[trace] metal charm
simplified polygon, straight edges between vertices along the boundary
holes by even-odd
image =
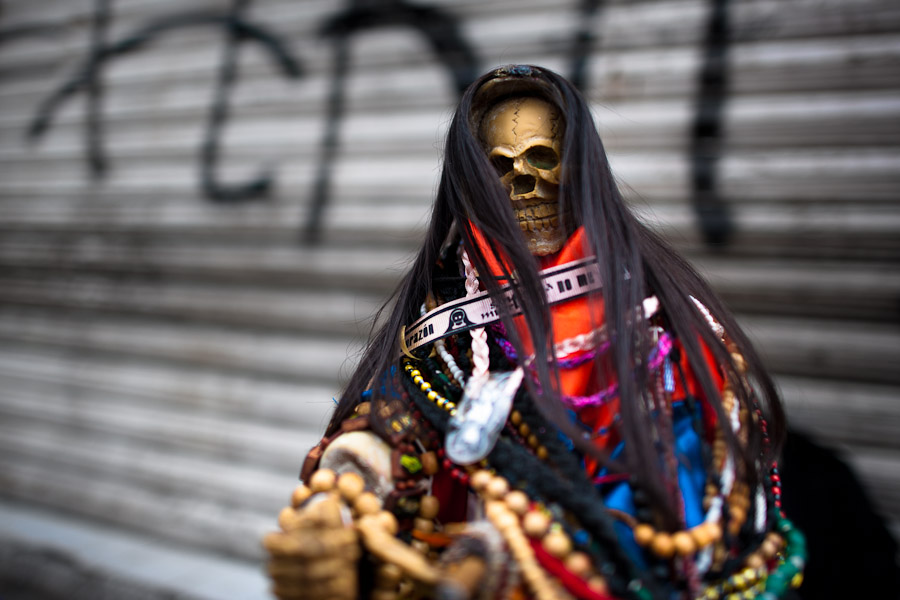
[[[468,379],[462,400],[458,403],[456,415],[451,417],[445,441],[445,451],[448,458],[456,464],[465,465],[473,464],[485,458],[493,448],[506,421],[512,407],[514,397],[523,377],[523,370],[519,368],[514,371],[501,373],[490,373],[486,376]]]

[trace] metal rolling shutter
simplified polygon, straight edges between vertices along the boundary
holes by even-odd
[[[324,145],[339,44],[320,29],[349,7],[328,1],[257,0],[246,9],[244,20],[281,40],[301,71],[289,78],[257,37],[241,42],[216,176],[224,186],[241,185],[267,170],[273,178],[268,195],[236,201],[211,200],[202,190],[201,150],[228,37],[220,21],[165,30],[136,50],[104,62],[99,113],[108,171],[95,179],[87,167],[88,96],[83,89],[60,105],[43,135],[27,142],[25,133],[44,101],[78,69],[90,52],[94,2],[17,0],[0,7],[0,497],[251,560],[260,559],[258,540],[286,501],[305,450],[315,442],[374,312],[392,288],[421,235],[436,182],[442,139],[467,57],[436,54],[423,28],[365,23],[345,36],[344,104],[332,159]],[[899,295],[900,291],[900,8],[888,0],[747,0],[724,3],[732,33],[716,42],[708,37],[711,2],[696,0],[595,1],[420,1],[457,30],[478,71],[506,62],[534,62],[571,75],[578,32],[583,33],[582,76],[623,189],[639,211],[692,258],[742,317],[777,376],[794,423],[845,449],[884,515],[900,523]],[[706,245],[692,203],[698,134],[716,137],[715,174],[715,190],[734,227],[728,245]],[[110,45],[189,10],[175,0],[113,1],[104,38]],[[322,163],[331,167],[318,245],[302,243]],[[715,42],[728,51],[720,87],[702,87],[697,81]],[[698,94],[713,105],[714,128],[696,133]],[[222,18],[232,4],[223,0],[193,3],[190,10]]]

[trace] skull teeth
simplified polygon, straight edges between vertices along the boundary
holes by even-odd
[[[516,214],[521,228],[526,231],[543,231],[557,228],[559,224],[559,220],[557,212],[557,206],[553,203],[540,203],[516,210]]]

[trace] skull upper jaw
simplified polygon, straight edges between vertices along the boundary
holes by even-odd
[[[561,249],[567,238],[567,231],[562,224],[570,219],[561,219],[557,202],[558,192],[558,186],[545,180],[537,180],[535,187],[532,191],[522,194],[511,194],[512,207],[529,249],[532,254],[538,256],[545,256],[556,253]]]

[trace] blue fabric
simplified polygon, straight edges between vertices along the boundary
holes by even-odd
[[[675,440],[675,451],[678,464],[678,478],[685,510],[685,520],[688,528],[698,525],[702,522],[704,516],[702,503],[706,476],[702,458],[702,442],[692,426],[693,418],[684,402],[675,402],[673,406],[673,421]],[[607,487],[604,497],[604,502],[608,508],[620,510],[635,517],[636,513],[632,490],[627,482],[621,482]],[[628,554],[642,567],[647,567],[645,554],[634,540],[632,529],[625,524],[617,521],[614,527],[620,542]],[[612,459],[621,456],[625,450],[623,441],[612,452]],[[605,468],[600,474],[605,474]]]

